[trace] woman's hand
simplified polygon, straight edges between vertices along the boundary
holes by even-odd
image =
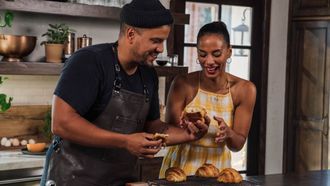
[[[204,122],[200,121],[202,120],[197,120],[196,122],[192,122],[186,119],[182,118],[181,119],[180,123],[180,127],[186,129],[191,136],[192,140],[196,140],[201,138],[207,133],[210,122],[210,118],[207,116],[204,117]]]
[[[216,135],[215,140],[216,143],[220,143],[224,142],[229,138],[231,137],[232,129],[228,127],[224,120],[220,117],[214,116],[214,119],[218,122],[219,128],[219,130]]]

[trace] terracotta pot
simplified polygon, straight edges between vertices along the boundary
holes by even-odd
[[[60,63],[62,62],[62,58],[64,49],[64,44],[45,44],[45,48],[46,60],[47,62]]]

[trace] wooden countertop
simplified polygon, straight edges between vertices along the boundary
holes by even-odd
[[[271,186],[329,186],[330,184],[330,170],[325,170],[327,171],[311,171],[304,173],[296,174],[298,173],[293,173],[282,175],[284,174],[279,174],[260,176],[247,176],[243,179],[254,185]],[[144,182],[137,182],[135,183],[129,183],[125,185],[127,186],[147,186],[148,184]],[[171,183],[167,185],[184,185],[183,182],[181,183]],[[157,179],[151,182],[153,182],[157,183]],[[222,185],[226,185],[224,184],[220,184],[219,182],[219,186]],[[165,186],[168,184],[161,184]]]
[[[42,168],[45,160],[45,156],[43,155],[26,155],[21,152],[21,151],[16,150],[14,151],[0,151],[0,171],[13,170],[19,169],[34,168]]]
[[[279,174],[260,176],[247,176],[248,180],[259,183],[264,186],[329,186],[330,184],[330,170],[325,170],[323,171],[311,171],[304,173],[296,174],[298,173],[291,173],[283,175],[284,174]]]

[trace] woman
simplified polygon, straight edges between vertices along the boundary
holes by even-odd
[[[211,120],[208,132],[204,137],[197,141],[170,147],[168,153],[165,155],[160,173],[160,178],[164,178],[166,169],[170,167],[179,167],[183,169],[187,175],[194,175],[196,170],[205,163],[210,163],[221,169],[225,167],[231,167],[231,155],[230,151],[237,151],[241,150],[247,138],[251,123],[256,96],[256,89],[253,83],[225,72],[227,60],[229,62],[232,52],[228,31],[224,22],[213,22],[203,26],[199,31],[197,38],[197,44],[198,60],[203,70],[179,76],[175,80],[172,85],[169,95],[167,106],[167,114],[166,119],[183,127],[182,123],[187,123],[182,120],[181,114],[186,108],[193,107],[205,108]]]

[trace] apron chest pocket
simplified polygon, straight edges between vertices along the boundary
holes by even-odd
[[[126,117],[120,116],[116,115],[112,124],[111,130],[114,132],[122,133],[123,134],[130,134],[135,132],[137,128],[138,124],[138,121],[136,120],[131,119]]]

